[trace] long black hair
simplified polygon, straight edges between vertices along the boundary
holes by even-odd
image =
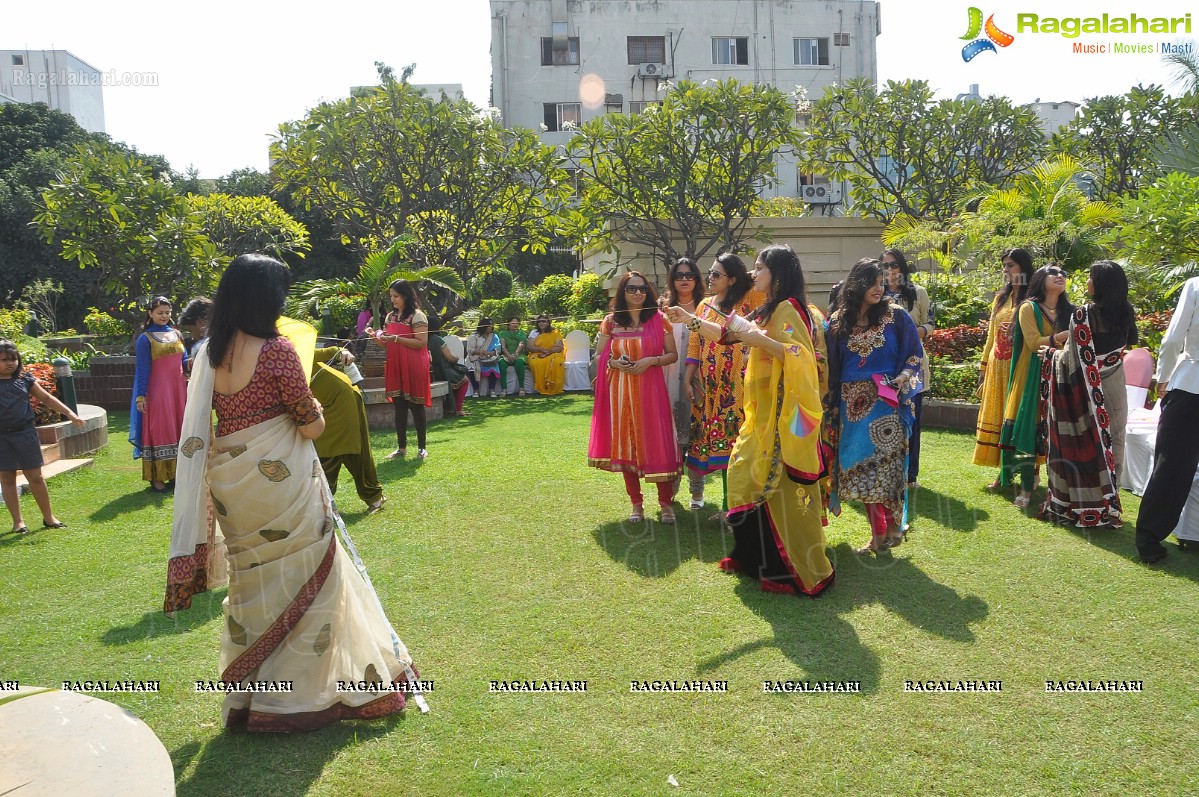
[[[667,306],[677,306],[680,302],[674,286],[676,275],[681,267],[686,267],[694,276],[692,298],[692,302],[697,302],[704,296],[704,289],[698,266],[693,259],[685,257],[679,257],[671,267],[668,273],[666,293],[665,297]]]
[[[1052,263],[1036,270],[1029,282],[1025,302],[1042,303],[1047,297],[1045,286],[1050,271],[1066,272],[1056,263]],[[1065,288],[1059,297],[1055,314],[1054,331],[1063,331],[1068,329],[1071,316],[1075,310],[1068,297]],[[1012,324],[1013,334],[1016,324]]]
[[[150,315],[152,311],[161,306],[173,307],[171,301],[164,296],[155,296],[149,303],[145,309],[144,314],[142,328],[143,332],[155,323]]]
[[[900,296],[901,304],[909,311],[913,310],[917,297],[917,293],[911,279],[911,268],[903,252],[896,248],[886,248],[879,259],[889,255],[893,260],[894,266],[899,269],[901,275],[898,287],[891,290]],[[884,262],[883,267],[890,269],[890,264]]]
[[[658,310],[658,297],[654,285],[640,272],[631,270],[622,276],[617,286],[615,295],[612,301],[612,306],[615,324],[619,326],[630,327],[635,325],[629,310],[624,290],[627,283],[633,277],[640,277],[646,286],[646,299],[636,323],[642,324],[649,320]]]
[[[879,278],[886,279],[887,271],[878,259],[864,258],[856,262],[843,283],[837,311],[830,326],[835,335],[848,337],[858,323],[860,309],[867,291],[877,284]],[[878,326],[891,307],[890,299],[884,294],[879,303],[871,306],[867,311],[867,321],[869,326]]]
[[[753,287],[753,281],[743,260],[738,256],[730,252],[719,254],[714,261],[722,267],[730,283],[722,300],[717,303],[717,308],[725,315],[729,314]]]
[[[771,283],[767,301],[752,314],[750,318],[767,322],[776,308],[780,303],[796,298],[805,308],[807,303],[805,279],[798,256],[788,244],[767,246],[759,252],[756,260],[767,267],[771,274]]]
[[[209,343],[208,356],[213,367],[220,367],[237,331],[255,337],[267,339],[278,337],[277,322],[283,310],[290,281],[290,272],[285,264],[269,256],[257,253],[240,255],[233,260],[222,275],[213,303],[213,308],[208,337]]]
[[[415,312],[420,309],[420,302],[414,285],[408,280],[398,279],[389,284],[389,291],[394,291],[404,298],[404,308],[402,317],[394,308],[389,312],[387,317],[392,318],[397,322],[401,322],[412,317]]]
[[[1093,288],[1094,305],[1107,331],[1124,332],[1135,325],[1135,310],[1128,300],[1128,283],[1126,274],[1120,265],[1110,260],[1099,260],[1092,264],[1089,273]]]
[[[1016,303],[1017,307],[1025,298],[1034,272],[1032,255],[1024,248],[1012,248],[1002,253],[1001,260],[1010,259],[1017,263],[1020,267],[1023,277],[1019,284],[1008,281],[996,297],[995,307],[1002,307],[1007,302],[1014,290],[1016,294]]]

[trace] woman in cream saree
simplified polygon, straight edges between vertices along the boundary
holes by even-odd
[[[228,548],[229,579],[219,660],[224,724],[259,731],[311,730],[341,719],[370,719],[398,712],[419,685],[410,655],[392,629],[369,584],[336,538],[340,521],[314,447],[303,426],[323,422],[296,353],[285,337],[262,335],[244,301],[227,295],[252,292],[254,281],[286,284],[285,267],[262,255],[239,256],[226,272],[216,297],[212,334],[197,356],[189,393],[194,402],[185,414],[172,538],[167,610],[188,606],[191,593],[205,587],[201,580],[186,581],[189,573],[201,576],[206,539],[204,480],[211,490],[213,508]],[[254,357],[252,376],[242,389],[227,394],[217,393],[211,346],[225,342],[231,375],[236,375],[236,353]],[[271,295],[254,299],[260,306],[280,308]],[[237,325],[237,334],[221,336],[220,322]],[[210,423],[214,407],[218,421],[215,437]],[[256,356],[250,354],[258,338],[264,339]]]

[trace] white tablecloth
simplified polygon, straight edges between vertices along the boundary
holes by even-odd
[[[1153,456],[1156,439],[1159,412],[1156,408],[1152,410],[1136,409],[1130,411],[1126,431],[1126,442],[1121,485],[1138,496],[1143,494],[1153,467]],[[1178,524],[1173,533],[1180,539],[1199,541],[1199,471],[1197,473]]]

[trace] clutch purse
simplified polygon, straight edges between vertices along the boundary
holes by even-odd
[[[881,374],[874,374],[872,378],[876,385],[878,397],[892,407],[897,407],[899,402],[898,394],[894,386]]]

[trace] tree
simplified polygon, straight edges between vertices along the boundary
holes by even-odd
[[[1119,205],[1123,224],[1109,237],[1109,242],[1119,247],[1117,255],[1135,264],[1159,268],[1166,281],[1176,288],[1196,272],[1199,261],[1199,175],[1171,173],[1142,190],[1135,196],[1124,198]]]
[[[765,234],[748,222],[760,188],[778,183],[774,162],[776,152],[796,143],[795,106],[790,96],[774,88],[728,80],[701,85],[685,80],[670,88],[660,104],[636,115],[608,114],[585,123],[567,146],[579,168],[579,194],[576,236],[592,245],[611,245],[616,238],[653,248],[668,263],[680,256],[699,257],[714,249],[732,249],[744,240]]]
[[[1038,259],[1056,261],[1069,271],[1087,266],[1106,253],[1104,238],[1105,232],[1120,221],[1119,211],[1109,203],[1090,200],[1079,186],[1087,172],[1071,157],[1059,155],[1037,165],[1029,172],[1019,175],[1010,189],[989,188],[962,200],[962,206],[975,208],[961,213],[946,223],[898,215],[884,230],[883,238],[885,245],[903,248],[910,256],[932,257],[946,270],[973,261],[999,262],[1001,251],[1016,246],[1026,248]]]
[[[180,297],[212,288],[224,262],[216,247],[203,233],[200,217],[166,180],[156,179],[146,162],[104,144],[91,143],[77,146],[75,154],[66,160],[57,179],[42,194],[44,208],[34,219],[44,241],[61,243],[61,257],[93,272],[99,284],[95,304],[104,307],[109,296],[122,303],[159,293]]]
[[[1147,185],[1163,173],[1156,152],[1170,135],[1181,130],[1189,119],[1180,100],[1167,96],[1161,87],[1152,85],[1147,88],[1137,85],[1126,94],[1088,98],[1078,116],[1062,131],[1052,136],[1053,151],[1070,155],[1084,164],[1094,176],[1094,196],[1099,199],[1112,200],[1133,194],[1143,185]]]
[[[1013,107],[1005,97],[991,97],[981,100],[935,100],[926,81],[889,81],[881,92],[868,79],[853,79],[840,86],[832,86],[811,107],[810,119],[798,152],[804,170],[850,182],[851,209],[886,222],[900,214],[943,223],[955,215],[958,197],[986,186],[1004,187],[1044,155],[1044,136],[1031,109]]]
[[[217,193],[204,196],[190,195],[185,199],[189,208],[198,215],[200,229],[230,260],[240,254],[259,252],[280,258],[292,253],[302,257],[310,248],[307,230],[269,197],[235,196]]]
[[[434,98],[384,72],[382,84],[373,91],[317,106],[303,119],[281,125],[271,149],[280,188],[306,208],[317,208],[334,220],[344,240],[363,252],[378,249],[403,234],[411,240],[406,254],[416,262],[448,266],[465,278],[481,267],[500,261],[522,240],[532,249],[543,249],[555,230],[554,211],[568,196],[566,176],[553,149],[542,144],[531,130],[503,128],[498,120],[462,99]]]
[[[1189,112],[1189,121],[1178,129],[1167,134],[1155,153],[1159,165],[1166,170],[1182,172],[1191,175],[1199,175],[1199,125],[1196,121],[1195,98],[1199,91],[1199,55],[1193,52],[1167,54],[1163,59],[1173,69],[1175,81],[1182,85]]]

